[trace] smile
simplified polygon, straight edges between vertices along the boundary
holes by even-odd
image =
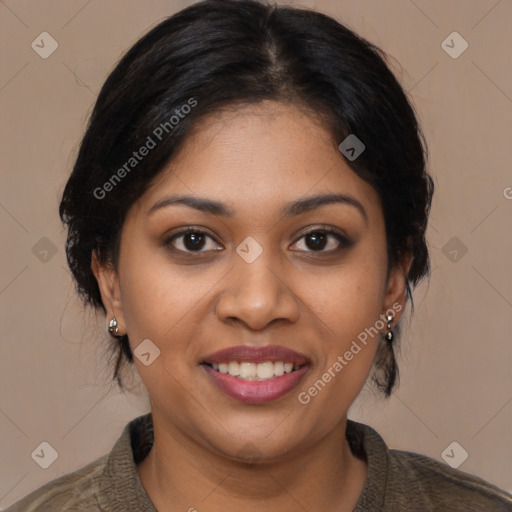
[[[230,397],[247,404],[260,404],[276,400],[291,392],[300,382],[310,367],[310,360],[303,354],[280,345],[267,345],[263,346],[245,345],[239,345],[226,348],[204,357],[199,366],[206,372],[209,382],[222,392]]]
[[[215,363],[209,365],[212,369],[223,374],[227,374],[240,380],[249,381],[264,381],[273,380],[278,377],[291,373],[301,368],[301,366],[290,362],[277,361],[275,362],[269,361],[258,363],[231,361],[217,364]]]

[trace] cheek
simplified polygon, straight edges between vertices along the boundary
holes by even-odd
[[[170,398],[185,411],[186,401],[183,392],[183,384],[191,382],[187,370],[187,363],[194,361],[190,341],[190,332],[194,328],[193,317],[201,306],[201,298],[205,296],[211,286],[209,280],[193,279],[191,267],[186,270],[171,266],[165,257],[156,256],[150,251],[131,251],[127,248],[124,265],[120,264],[119,275],[121,286],[122,306],[131,348],[133,353],[142,341],[148,339],[160,350],[158,357],[147,367],[134,353],[134,363],[141,379],[155,402],[163,403]]]
[[[383,302],[385,294],[385,263],[375,256],[380,252],[375,250],[372,252],[354,254],[350,260],[337,267],[333,268],[319,279],[315,277],[314,281],[309,282],[310,287],[304,291],[309,305],[324,323],[325,322],[340,341],[356,336],[363,330],[376,322],[383,311]]]
[[[386,277],[386,260],[382,244],[372,244],[358,251],[341,265],[330,269],[320,280],[316,280],[314,285],[304,289],[310,307],[314,313],[317,325],[322,325],[322,346],[317,352],[317,365],[313,381],[324,378],[329,381],[321,393],[323,397],[318,402],[331,401],[337,404],[334,409],[347,407],[356,397],[370,372],[384,325],[380,316],[384,312],[383,307]],[[313,285],[313,280],[308,283]]]
[[[123,313],[132,348],[144,339],[148,338],[161,348],[171,345],[174,353],[179,349],[180,340],[187,339],[184,332],[191,328],[190,323],[208,300],[208,293],[219,279],[214,269],[208,270],[200,270],[192,266],[184,266],[171,265],[164,253],[155,255],[154,249],[131,251],[127,245],[124,264],[120,264],[119,272]]]
[[[321,328],[322,334],[322,341],[315,353],[316,359],[316,367],[310,376],[299,389],[298,401],[305,406],[304,413],[319,431],[329,430],[349,408],[361,390],[371,370],[380,339],[381,324],[379,320],[382,313],[383,281],[385,279],[379,265],[361,265],[361,272],[347,268],[325,280],[322,293],[310,294],[310,305],[315,308],[316,324],[326,326]]]

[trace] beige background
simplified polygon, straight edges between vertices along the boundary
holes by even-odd
[[[512,289],[511,252],[512,183],[511,162],[512,75],[509,56],[512,45],[512,2],[505,0],[349,0],[320,0],[300,3],[333,15],[385,50],[397,60],[395,71],[417,107],[430,148],[430,168],[437,186],[428,234],[434,269],[429,286],[426,282],[415,291],[416,310],[406,334],[401,361],[402,385],[388,402],[367,396],[352,408],[350,417],[376,427],[390,447],[420,452],[442,460],[441,453],[455,440],[470,454],[460,469],[478,475],[512,492]],[[123,52],[158,21],[192,2],[181,1],[71,0],[4,0],[0,2],[0,109],[1,113],[0,272],[1,355],[0,360],[0,509],[5,508],[29,491],[108,452],[127,421],[150,410],[142,388],[139,395],[121,395],[115,386],[109,386],[103,343],[108,343],[102,319],[82,310],[75,298],[63,250],[65,240],[56,209],[89,113],[104,78]],[[44,60],[30,47],[33,40],[46,30],[60,45],[50,57]],[[47,469],[41,469],[30,454],[44,440],[58,451],[58,459]],[[455,30],[470,44],[467,50],[455,60],[440,45]]]

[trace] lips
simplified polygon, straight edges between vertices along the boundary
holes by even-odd
[[[261,363],[269,361],[273,362],[282,361],[289,363],[299,367],[309,363],[309,359],[302,354],[282,346],[274,345],[270,345],[262,347],[256,347],[245,345],[241,345],[224,349],[211,354],[204,358],[203,363],[212,364],[227,363],[231,361]]]
[[[247,404],[260,404],[276,400],[286,395],[299,385],[310,366],[310,360],[304,355],[282,346],[272,345],[261,347],[255,347],[244,345],[224,349],[206,356],[200,365],[213,384],[221,391],[232,398]],[[226,363],[231,365],[240,366],[240,374],[243,373],[242,366],[252,367],[253,374],[257,366],[259,371],[261,366],[267,367],[264,363],[274,363],[278,366],[286,368],[285,373],[280,372],[272,377],[259,380],[249,380],[227,374]],[[224,372],[219,371],[219,365],[224,365]]]

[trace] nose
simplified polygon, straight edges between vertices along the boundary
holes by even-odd
[[[280,321],[294,323],[298,320],[300,313],[300,304],[293,291],[293,285],[284,273],[281,265],[276,264],[276,260],[272,258],[271,251],[265,250],[253,263],[248,263],[235,253],[232,271],[226,276],[226,289],[219,295],[216,306],[216,312],[219,319],[227,323],[241,322],[252,330],[261,330],[271,323]]]

